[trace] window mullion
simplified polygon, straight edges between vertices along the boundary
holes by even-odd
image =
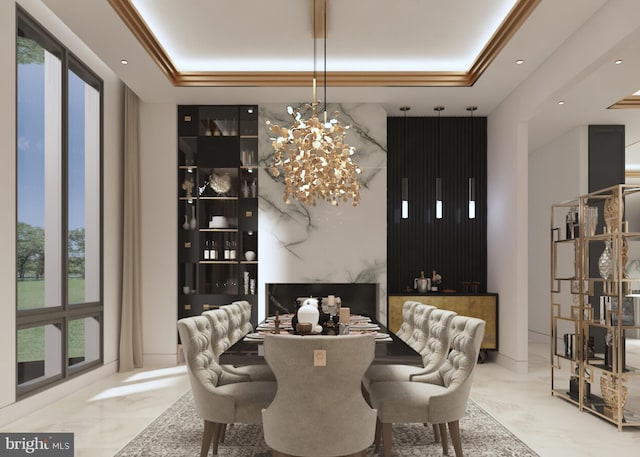
[[[62,254],[60,260],[60,266],[62,274],[60,276],[62,305],[65,312],[65,316],[63,320],[62,335],[62,363],[63,377],[67,379],[68,373],[68,364],[69,354],[68,339],[69,321],[68,317],[69,303],[68,278],[68,185],[69,176],[68,169],[69,147],[69,132],[68,79],[69,57],[68,51],[64,48],[62,56],[61,95],[62,96],[61,111],[61,130],[62,152],[61,180],[62,184],[61,195],[62,200],[61,211],[61,248]]]

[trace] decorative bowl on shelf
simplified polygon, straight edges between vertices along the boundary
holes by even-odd
[[[209,228],[227,228],[229,224],[228,223],[227,218],[224,216],[212,216],[210,221],[209,224]]]
[[[248,261],[254,261],[256,258],[256,253],[253,251],[249,251],[251,250],[244,252],[245,258]]]
[[[226,194],[231,188],[231,178],[227,172],[223,175],[219,175],[214,173],[209,177],[209,185],[217,194],[222,195]]]
[[[622,385],[622,381],[614,375],[604,374],[600,378],[600,382],[601,394],[607,405],[605,408],[605,415],[617,421],[618,419],[618,407],[624,408],[625,403],[626,404],[628,392],[627,387]]]

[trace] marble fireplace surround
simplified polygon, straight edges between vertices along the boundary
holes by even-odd
[[[284,187],[280,178],[274,178],[268,172],[273,150],[266,121],[282,126],[290,126],[293,120],[287,112],[287,104],[260,104],[259,109],[259,191],[258,288],[259,294],[265,294],[267,283],[378,283],[378,320],[386,323],[387,281],[387,113],[380,104],[329,104],[328,112],[340,111],[340,121],[351,126],[345,140],[356,148],[354,159],[361,168],[361,201],[359,206],[353,208],[349,202],[334,206],[321,200],[312,208],[295,202],[287,206],[283,200]],[[266,310],[266,296],[258,296],[259,310],[258,319],[263,320]]]
[[[349,307],[351,314],[361,314],[376,317],[378,313],[378,292],[379,288],[377,283],[277,283],[267,283],[265,291],[265,307],[267,315],[275,315],[276,310],[281,313],[294,313],[296,308],[296,299],[300,297],[326,297],[333,295],[341,298],[341,307]]]

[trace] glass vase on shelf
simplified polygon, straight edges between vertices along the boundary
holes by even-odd
[[[574,239],[579,237],[579,216],[577,207],[573,207],[569,209],[569,210],[566,216],[566,239]]]
[[[250,188],[246,179],[242,181],[244,182],[243,183],[241,189],[242,195],[244,198],[248,198],[250,195]]]
[[[598,264],[599,272],[600,276],[604,279],[613,279],[613,255],[612,251],[611,240],[605,240],[605,248],[599,258]]]
[[[590,206],[585,206],[585,227],[587,236],[593,236],[595,235],[598,219],[598,208]]]

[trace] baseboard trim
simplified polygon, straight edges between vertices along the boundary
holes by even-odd
[[[171,354],[143,354],[143,360],[144,368],[161,368],[172,367],[178,365],[179,363],[176,352]]]
[[[528,342],[531,343],[548,343],[550,340],[550,335],[535,331],[529,330],[528,333]]]
[[[505,355],[499,352],[496,356],[495,363],[509,370],[519,374],[528,374],[528,360],[523,361],[519,361]]]

